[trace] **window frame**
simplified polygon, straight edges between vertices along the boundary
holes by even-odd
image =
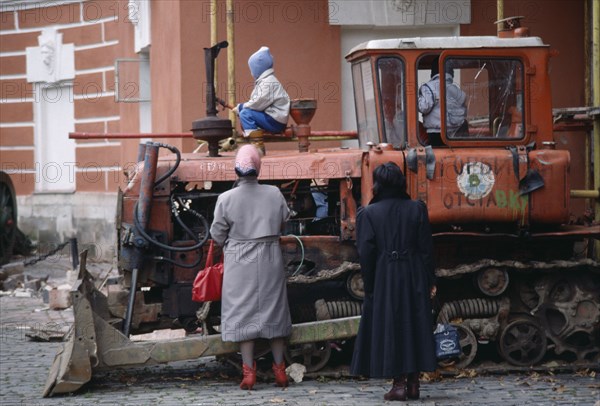
[[[448,58],[514,60],[520,62],[523,68],[522,75],[522,79],[523,87],[522,92],[523,98],[522,127],[522,136],[518,138],[513,137],[509,138],[498,138],[494,137],[478,138],[473,137],[451,138],[446,137],[446,90],[445,81],[440,83],[440,92],[441,138],[444,144],[448,146],[464,147],[473,146],[505,146],[524,143],[528,143],[532,135],[533,127],[530,123],[531,112],[530,97],[530,79],[531,72],[529,59],[523,51],[506,48],[500,49],[470,50],[448,50],[441,53],[439,60],[439,66],[440,72],[444,72],[446,61]]]
[[[351,73],[353,84],[353,88],[355,111],[355,115],[357,123],[357,130],[359,145],[362,148],[366,148],[368,142],[372,142],[376,144],[381,143],[381,137],[379,130],[377,107],[377,98],[376,87],[373,63],[373,59],[369,57],[352,63],[351,68]],[[369,113],[373,113],[373,117],[375,125],[375,135],[376,139],[367,139],[367,135],[364,128],[361,129],[359,119],[361,114],[364,114],[365,120],[368,124],[368,119]],[[370,86],[373,92],[373,107],[369,109],[365,91],[364,69],[362,68],[365,63],[369,67],[371,75],[371,81]],[[364,111],[359,114],[360,107],[358,102],[357,91],[361,90],[360,97],[362,101],[361,105]],[[360,69],[360,83],[358,82],[354,72],[356,68]]]
[[[375,60],[377,91],[376,96],[379,106],[378,129],[380,142],[387,143],[394,146],[394,148],[402,150],[406,148],[408,144],[408,133],[407,110],[407,97],[406,93],[407,83],[407,75],[406,68],[407,64],[404,58],[397,54],[379,55]],[[379,62],[386,59],[399,61],[401,65],[401,76],[400,78],[402,86],[401,91],[403,110],[403,138],[400,145],[396,145],[387,140],[387,135],[385,123],[385,118],[383,94],[383,90],[381,86],[380,67]]]

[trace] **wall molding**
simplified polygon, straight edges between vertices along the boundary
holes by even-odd
[[[46,7],[59,6],[67,4],[80,3],[83,1],[81,0],[0,0],[0,12],[20,11],[34,8],[39,7]]]

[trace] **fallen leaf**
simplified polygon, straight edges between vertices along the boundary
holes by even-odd
[[[592,370],[588,369],[582,369],[575,372],[576,377],[577,376],[588,376],[594,378],[595,378],[596,374],[596,372]]]
[[[475,370],[473,369],[466,369],[462,371],[455,377],[458,378],[463,378],[467,377],[472,378],[477,376],[477,374]]]
[[[433,372],[427,372],[423,373],[421,380],[425,382],[429,382],[440,381],[442,378],[441,371],[437,370]]]

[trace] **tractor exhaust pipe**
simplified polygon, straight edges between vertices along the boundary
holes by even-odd
[[[148,141],[145,148],[144,168],[142,174],[140,193],[137,205],[138,209],[136,213],[140,225],[145,232],[150,218],[154,185],[156,177],[159,145]],[[143,265],[143,259],[144,253],[147,243],[138,232],[134,241],[134,252],[132,256],[132,270],[127,309],[122,331],[125,336],[129,336],[134,305],[139,270]]]

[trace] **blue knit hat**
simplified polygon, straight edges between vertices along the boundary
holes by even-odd
[[[260,49],[250,56],[248,63],[251,73],[255,80],[265,71],[273,67],[273,59],[271,55],[268,47],[262,46]]]

